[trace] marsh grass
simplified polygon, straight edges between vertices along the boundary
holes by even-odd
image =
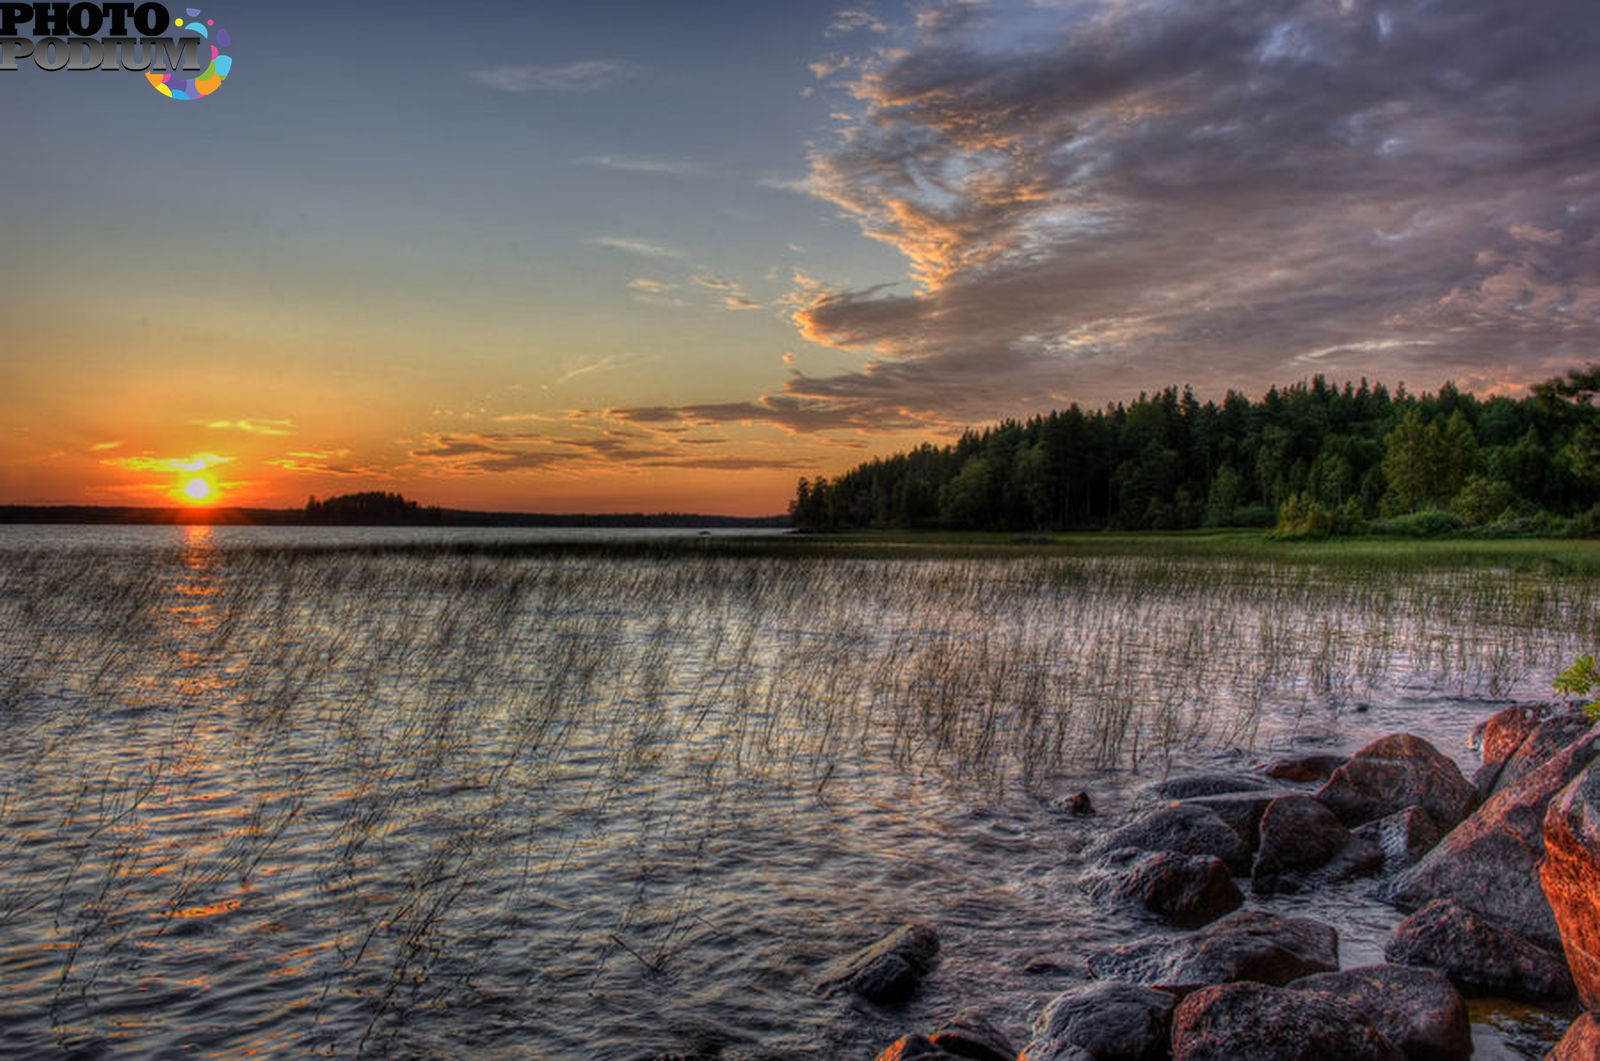
[[[1292,731],[1303,717],[1409,688],[1498,698],[1600,639],[1596,580],[1572,570],[1481,566],[1364,568],[1236,555],[1133,554],[907,557],[689,544],[625,548],[220,549],[201,544],[173,552],[12,551],[0,573],[0,718],[9,733],[0,801],[0,965],[18,989],[0,1023],[25,1040],[81,1050],[157,1033],[127,1015],[155,1008],[202,1049],[286,1046],[342,1053],[404,1053],[417,1029],[467,999],[537,1039],[539,999],[591,995],[632,974],[663,983],[726,935],[713,867],[749,828],[806,803],[852,807],[906,777],[978,801],[1019,790],[1047,796],[1063,772],[1165,767],[1192,748],[1251,745]],[[230,1028],[206,1028],[204,985],[242,980],[289,985]]]

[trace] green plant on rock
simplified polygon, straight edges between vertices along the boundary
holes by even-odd
[[[1559,674],[1553,683],[1554,690],[1574,698],[1588,698],[1600,682],[1596,658],[1591,654],[1585,654],[1577,657],[1571,666]],[[1594,721],[1600,721],[1600,701],[1590,701],[1576,706]]]

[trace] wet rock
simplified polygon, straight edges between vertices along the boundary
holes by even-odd
[[[875,1061],[949,1061],[957,1055],[950,1054],[920,1034],[912,1034],[901,1037],[877,1055]]]
[[[1238,772],[1197,772],[1168,778],[1154,790],[1156,795],[1169,800],[1182,800],[1197,797],[1260,790],[1270,786],[1257,774]]]
[[[1531,1002],[1567,999],[1573,995],[1573,982],[1561,956],[1483,918],[1453,900],[1435,900],[1400,924],[1384,954],[1390,962],[1438,969],[1467,996],[1497,996]]]
[[[1298,991],[1252,983],[1233,983],[1206,988],[1188,996],[1175,1012],[1172,1039],[1174,1061],[1401,1061],[1402,1055],[1359,1010],[1336,996],[1315,991]]]
[[[1166,992],[1126,983],[1096,982],[1069,990],[1052,1001],[1041,1014],[1034,1027],[1034,1037],[1022,1056],[1029,1061],[1067,1057],[1073,1048],[1098,1061],[1152,1061],[1166,1054],[1170,1018],[1178,999]]]
[[[1353,837],[1331,810],[1314,798],[1304,795],[1290,795],[1274,800],[1263,815],[1260,827],[1260,843],[1252,870],[1252,889],[1259,894],[1299,891],[1309,885],[1326,883],[1378,870],[1384,854],[1372,841]]]
[[[1576,711],[1553,715],[1535,726],[1505,759],[1497,763],[1487,763],[1474,775],[1474,783],[1484,798],[1512,785],[1582,737],[1593,725],[1593,721]]]
[[[1243,843],[1236,832],[1213,811],[1193,804],[1173,804],[1149,811],[1111,833],[1095,847],[1093,853],[1101,856],[1125,848],[1135,848],[1146,851],[1172,851],[1184,854],[1217,856],[1234,869],[1242,869],[1248,856]]]
[[[1544,1061],[1593,1061],[1600,1056],[1600,1014],[1590,1011],[1574,1021],[1562,1039],[1551,1052],[1546,1055]]]
[[[1327,779],[1336,770],[1348,761],[1348,756],[1329,754],[1311,754],[1276,760],[1264,769],[1267,776],[1281,780],[1296,782],[1312,782]]]
[[[1241,906],[1244,898],[1225,863],[1211,855],[1185,855],[1174,852],[1141,853],[1126,862],[1124,867],[1111,870],[1087,885],[1088,895],[1100,903],[1132,905],[1180,927],[1196,929]]]
[[[818,992],[830,997],[842,991],[847,991],[876,1002],[897,1002],[909,997],[934,966],[940,947],[937,933],[929,924],[904,925],[863,950],[833,963],[822,971],[818,984]]]
[[[1247,852],[1253,852],[1259,841],[1259,825],[1266,808],[1274,799],[1289,793],[1279,789],[1267,789],[1248,793],[1235,793],[1193,798],[1185,802],[1204,807],[1215,813],[1237,833],[1244,844]]]
[[[1245,979],[1279,986],[1309,974],[1337,970],[1337,933],[1333,927],[1308,918],[1282,917],[1258,910],[1241,910],[1189,935],[1173,938],[1149,938],[1094,952],[1089,956],[1087,965],[1095,977],[1155,987],[1182,995],[1205,986]]]
[[[1055,802],[1057,806],[1076,816],[1090,816],[1094,814],[1095,810],[1090,794],[1086,791],[1081,791],[1069,797],[1063,797]]]
[[[1545,813],[1552,799],[1600,755],[1600,727],[1595,728],[1552,758],[1495,795],[1448,835],[1415,866],[1399,875],[1383,891],[1384,896],[1403,909],[1415,909],[1434,899],[1449,898],[1543,946],[1554,949],[1561,945],[1555,917],[1539,883],[1537,865],[1544,852]]]
[[[1337,996],[1357,1009],[1410,1061],[1451,1061],[1471,1055],[1472,1049],[1469,1016],[1465,1001],[1446,976],[1436,970],[1391,964],[1380,964],[1309,976],[1290,983],[1290,989],[1322,991]]]
[[[1381,819],[1360,826],[1353,830],[1353,835],[1374,843],[1382,851],[1384,859],[1383,870],[1391,874],[1402,871],[1419,862],[1441,839],[1440,831],[1427,811],[1418,806],[1412,806]]]
[[[1349,827],[1384,817],[1415,804],[1425,808],[1441,828],[1451,828],[1469,814],[1478,803],[1477,791],[1462,775],[1457,765],[1424,740],[1407,734],[1391,734],[1364,746],[1331,775],[1316,795]]]
[[[1018,1051],[1006,1035],[980,1014],[968,1011],[941,1024],[929,1038],[930,1042],[948,1055],[973,1061],[1015,1061]]]
[[[1544,825],[1545,856],[1539,870],[1542,889],[1558,925],[1562,946],[1581,999],[1592,1009],[1600,1009],[1600,760],[1586,768],[1550,802]]]

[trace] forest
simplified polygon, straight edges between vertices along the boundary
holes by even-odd
[[[801,530],[946,529],[1029,531],[1097,529],[1172,530],[1208,527],[1264,527],[1288,537],[1339,533],[1531,535],[1600,533],[1600,412],[1590,403],[1600,391],[1600,365],[1537,384],[1526,397],[1477,397],[1446,383],[1437,393],[1412,394],[1364,380],[1339,386],[1321,376],[1251,399],[1237,392],[1201,404],[1189,388],[1171,387],[1093,412],[1077,407],[967,432],[951,446],[928,445],[864,463],[833,478],[801,479],[790,511]]]

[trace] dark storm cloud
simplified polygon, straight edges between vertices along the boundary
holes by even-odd
[[[1056,6],[954,3],[924,10],[912,35],[847,69],[858,113],[835,146],[813,153],[811,186],[869,234],[904,253],[915,284],[896,289],[802,290],[795,321],[807,339],[869,354],[862,370],[821,379],[796,376],[779,397],[807,410],[796,430],[836,421],[974,421],[1084,398],[1096,401],[1171,382],[1256,389],[1323,371],[1340,378],[1363,374],[1428,386],[1452,377],[1472,386],[1528,382],[1595,353],[1600,330],[1600,13],[1593,1],[1429,0],[1131,0]],[[749,405],[781,410],[773,395]]]

